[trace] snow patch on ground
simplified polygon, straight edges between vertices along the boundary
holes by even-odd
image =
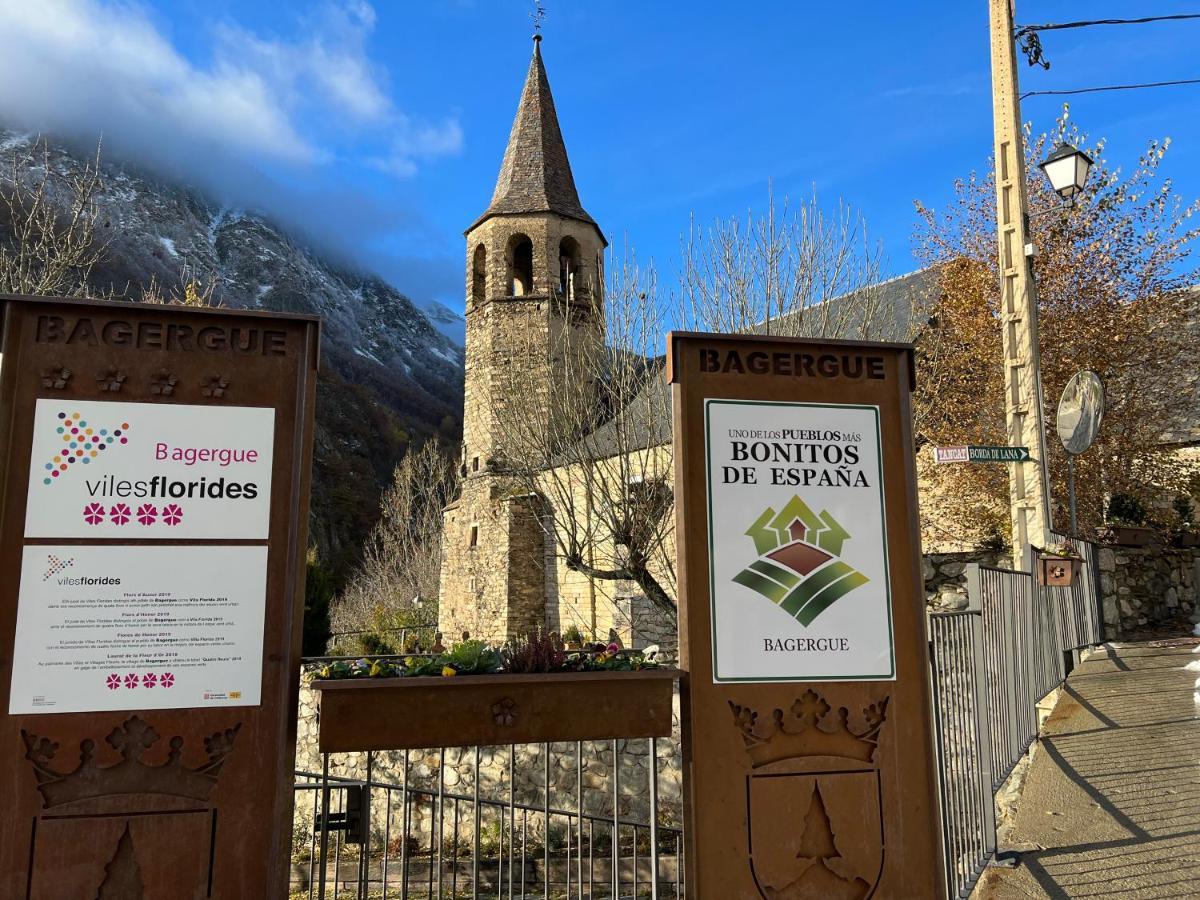
[[[158,240],[171,256],[177,257],[180,256],[172,239],[164,236],[159,236]]]

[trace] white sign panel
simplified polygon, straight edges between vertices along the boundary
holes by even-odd
[[[878,407],[708,399],[705,403],[713,662],[715,682],[895,679]]]
[[[935,447],[935,462],[939,464],[968,462],[970,461],[969,448],[964,445],[960,446]]]
[[[26,538],[226,539],[268,539],[274,423],[274,409],[39,399],[36,406],[25,534]]]
[[[9,705],[9,714],[90,712],[256,705],[260,703],[267,555],[266,546],[42,546],[24,547]]]

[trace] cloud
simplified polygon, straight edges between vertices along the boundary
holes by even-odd
[[[261,37],[229,22],[213,28],[210,59],[202,64],[180,51],[141,8],[95,0],[0,0],[0,117],[17,126],[68,135],[104,134],[111,147],[133,151],[144,161],[177,167],[208,159],[213,151],[226,158],[295,166],[320,165],[343,160],[346,152],[339,145],[347,133],[379,143],[379,152],[363,162],[374,165],[375,158],[396,160],[392,166],[375,166],[406,177],[416,173],[418,163],[460,152],[462,129],[452,117],[437,123],[421,122],[396,108],[389,96],[385,74],[369,57],[366,44],[375,23],[375,12],[368,3],[325,4],[299,20],[301,34],[293,38]]]
[[[263,212],[341,260],[380,269],[406,291],[442,289],[456,279],[456,266],[399,258],[383,248],[401,241],[422,244],[435,240],[432,224],[394,188],[366,186],[358,175],[411,179],[421,168],[462,151],[463,131],[454,115],[425,119],[396,107],[385,68],[372,59],[368,46],[376,24],[375,8],[361,0],[318,0],[298,13],[294,5],[281,4],[276,19],[283,33],[257,34],[228,19],[172,34],[153,10],[122,0],[0,0],[0,125],[72,139],[88,147],[102,134],[106,159],[131,161],[209,194],[216,201]]]
[[[880,96],[886,98],[917,97],[957,97],[981,93],[981,87],[976,83],[974,78],[967,76],[940,82],[921,84],[904,85],[884,90]]]
[[[456,120],[450,118],[435,124],[418,124],[408,120],[396,129],[387,155],[368,158],[367,163],[373,168],[400,177],[409,177],[416,173],[418,161],[460,152],[463,144],[463,134],[460,126]]]

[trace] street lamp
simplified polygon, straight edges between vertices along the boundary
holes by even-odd
[[[1093,161],[1086,153],[1067,143],[1062,143],[1038,166],[1043,170],[1055,192],[1066,202],[1072,201],[1084,189]]]

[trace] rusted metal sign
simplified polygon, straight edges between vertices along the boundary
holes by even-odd
[[[680,584],[688,896],[710,900],[732,898],[941,897],[940,845],[910,409],[913,356],[908,346],[675,333],[669,337],[668,369],[673,388]]]
[[[287,883],[307,512],[319,326],[315,318],[75,300],[0,296],[0,698],[0,794],[7,804],[0,822],[0,896],[29,898],[285,896]]]

